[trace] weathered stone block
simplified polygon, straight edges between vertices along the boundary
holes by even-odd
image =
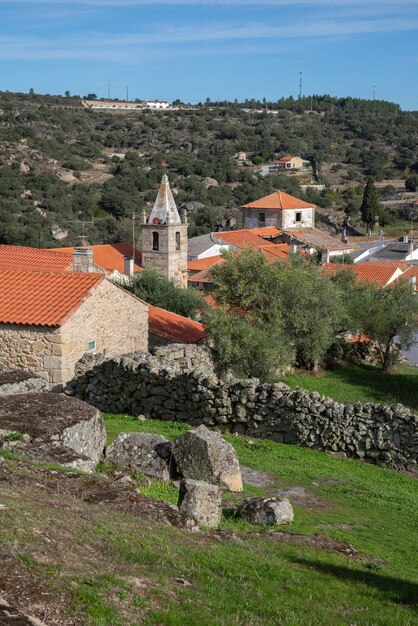
[[[246,500],[240,509],[240,514],[243,519],[251,524],[270,525],[280,525],[292,522],[294,517],[292,506],[287,498],[251,498]]]
[[[175,442],[173,448],[173,454],[180,471],[184,477],[196,480],[202,480],[213,484],[217,484],[231,491],[242,491],[242,481],[238,459],[233,447],[218,434],[201,425],[197,429],[183,433]]]
[[[201,481],[185,479],[181,481],[179,493],[178,506],[179,510],[182,515],[191,519],[203,527],[211,529],[218,528],[221,518],[222,511],[221,504],[221,499],[218,487],[212,484]]]
[[[171,444],[167,439],[160,435],[144,433],[120,433],[113,443],[106,449],[106,459],[114,462],[128,469],[141,471],[144,474],[162,480],[168,480],[175,474],[175,464],[171,454]]]

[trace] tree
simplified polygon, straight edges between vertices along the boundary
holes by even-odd
[[[362,203],[360,209],[361,214],[363,222],[367,225],[369,234],[371,231],[372,227],[375,223],[379,215],[379,204],[378,199],[377,192],[372,179],[370,177],[367,181],[364,191]]]
[[[231,370],[239,377],[255,377],[265,380],[278,368],[289,364],[293,355],[287,344],[286,339],[282,332],[282,328],[272,324],[265,324],[255,315],[241,315],[237,312],[227,307],[217,307],[205,315],[204,322],[206,332],[213,342],[218,363],[223,371]]]
[[[255,330],[249,336],[254,343],[251,347],[255,353],[268,343],[268,337],[275,343],[277,354],[276,362],[268,360],[270,371],[287,362],[296,361],[299,366],[316,369],[343,324],[344,313],[340,288],[322,275],[319,268],[309,264],[300,256],[295,254],[285,263],[270,263],[257,251],[249,249],[237,254],[227,254],[224,263],[217,264],[212,270],[214,285],[213,294],[221,306],[253,326]],[[224,327],[215,333],[212,324],[208,324],[208,334],[216,341],[221,341],[220,353],[225,353],[225,346],[231,345],[231,325],[225,322]],[[234,347],[233,355],[239,367],[238,353],[242,352],[243,361],[247,363],[245,355],[249,347],[245,342]],[[253,361],[252,366],[254,372],[260,366]],[[246,322],[239,322],[241,331]],[[229,344],[224,335],[230,336]]]
[[[416,192],[418,187],[418,174],[413,174],[415,175],[410,175],[405,181],[405,187],[407,191],[412,192]]]
[[[71,95],[69,90],[68,90],[66,91],[65,92],[65,97],[69,98],[70,96]]]
[[[126,289],[150,304],[193,319],[205,308],[205,303],[201,295],[197,290],[180,288],[173,282],[158,273],[153,269],[147,269],[134,275],[127,284],[120,284]]]
[[[415,293],[408,280],[401,280],[385,288],[380,288],[376,285],[366,285],[361,288],[361,298],[354,296],[362,313],[361,330],[375,341],[378,347],[380,363],[383,371],[387,372],[396,360],[395,338],[405,350],[413,346],[417,323],[418,305]]]

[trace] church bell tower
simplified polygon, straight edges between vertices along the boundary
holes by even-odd
[[[182,288],[187,288],[187,264],[188,242],[188,229],[187,218],[185,213],[180,217],[169,183],[168,176],[164,173],[157,197],[148,221],[144,220],[142,227],[142,267],[147,268],[151,267]]]

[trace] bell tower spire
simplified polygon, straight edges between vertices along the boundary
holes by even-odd
[[[142,264],[144,268],[151,267],[182,287],[187,289],[187,263],[188,241],[188,229],[187,218],[181,219],[171,190],[168,177],[166,172],[162,178],[156,200],[147,222],[142,225]]]

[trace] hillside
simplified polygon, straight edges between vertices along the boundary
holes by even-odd
[[[297,101],[290,99],[264,105],[253,101],[240,104],[213,103],[193,109],[181,108],[165,112],[146,111],[126,113],[86,110],[78,98],[16,94],[3,91],[0,95],[0,242],[36,246],[71,245],[79,243],[84,233],[90,243],[130,240],[132,236],[132,214],[149,208],[154,200],[162,169],[162,159],[167,160],[171,182],[179,206],[185,206],[189,213],[191,236],[228,224],[230,217],[240,223],[239,205],[280,188],[319,205],[323,226],[331,229],[342,222],[345,211],[353,224],[360,227],[358,212],[365,176],[382,181],[383,223],[393,232],[402,233],[408,227],[414,193],[406,193],[402,186],[406,177],[415,171],[418,161],[418,112],[401,112],[397,105],[384,102],[332,98],[325,96]],[[274,163],[275,156],[287,153],[301,155],[313,165],[300,175],[262,175],[262,164]],[[302,192],[300,185],[316,182],[315,177],[327,185],[323,193]],[[238,150],[248,151],[254,162],[239,163],[234,157]]]
[[[417,620],[418,562],[413,547],[417,540],[417,510],[416,479],[399,473],[305,449],[268,441],[229,437],[244,467],[245,496],[286,495],[294,505],[295,517],[293,524],[276,530],[250,526],[237,518],[234,511],[243,494],[227,494],[224,498],[224,513],[221,531],[193,533],[175,526],[174,512],[171,526],[162,522],[170,516],[165,501],[177,501],[177,487],[133,475],[133,483],[119,482],[115,468],[102,466],[102,475],[87,476],[20,460],[4,450],[5,460],[0,459],[0,545],[1,563],[0,579],[5,601],[52,626],[135,626],[143,624],[206,626],[279,624],[292,626],[303,624],[355,626],[385,625],[412,626]],[[108,416],[106,422],[110,442],[120,431],[160,432],[172,440],[187,426],[180,424],[135,420],[126,416]]]

